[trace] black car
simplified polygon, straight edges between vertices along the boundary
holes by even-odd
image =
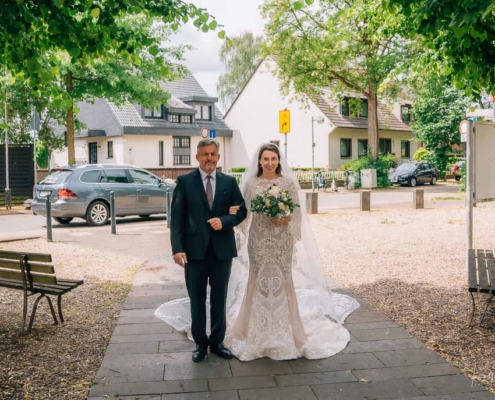
[[[402,164],[396,169],[389,173],[388,177],[392,185],[394,184],[414,186],[427,183],[434,185],[437,183],[438,175],[436,168],[427,162],[421,161],[422,162],[414,161],[410,161]]]

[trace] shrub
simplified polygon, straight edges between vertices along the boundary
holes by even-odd
[[[245,172],[246,168],[247,167],[235,167],[231,169],[231,172],[234,173],[241,173]]]
[[[378,188],[385,188],[390,186],[390,182],[388,178],[388,174],[390,169],[396,167],[397,163],[396,159],[393,155],[389,154],[390,155],[380,155],[375,159],[369,155],[356,159],[344,164],[344,169],[355,172],[359,176],[362,169],[376,169],[377,175],[377,184]]]
[[[421,161],[425,161],[429,160],[431,153],[430,151],[424,148],[418,148],[418,150],[414,153],[413,158],[414,160]]]

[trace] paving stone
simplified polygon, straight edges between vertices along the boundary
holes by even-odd
[[[169,301],[173,300],[186,297],[187,295],[187,294],[185,295],[178,294],[174,295],[170,295],[169,299],[171,300]]]
[[[109,344],[106,351],[105,355],[120,355],[143,354],[149,354],[158,353],[159,346],[159,342],[140,342],[138,343],[119,343]]]
[[[494,400],[495,396],[486,391],[483,392],[477,392],[457,394],[449,394],[448,396],[444,395],[423,396],[419,397],[406,397],[408,398],[403,397],[392,399],[390,400]]]
[[[189,340],[177,340],[173,341],[163,341],[159,343],[159,352],[167,353],[174,352],[192,352],[195,348],[195,343]]]
[[[180,394],[164,395],[161,400],[239,400],[239,397],[236,391],[226,391],[224,392],[204,392],[200,393]]]
[[[243,376],[275,375],[278,374],[289,374],[293,372],[287,361],[276,361],[266,358],[256,360],[247,362],[242,362],[235,359],[229,362],[232,370],[232,375],[236,377]]]
[[[129,295],[128,296],[124,304],[127,303],[157,303],[157,302],[162,304],[169,301],[169,294],[167,293],[168,294],[154,295],[143,295],[139,294]]]
[[[372,354],[370,353],[359,353],[355,354],[338,354],[329,358],[318,360],[299,359],[299,360],[289,362],[290,366],[295,373],[325,372],[338,371],[345,371],[359,369],[365,369],[380,368],[385,366]]]
[[[389,318],[380,312],[375,310],[371,311],[358,309],[348,316],[346,320],[346,324],[353,323],[357,323],[370,322],[390,320]]]
[[[137,317],[120,317],[117,322],[117,325],[138,324],[157,324],[164,323],[163,321],[159,319],[154,316],[141,316]]]
[[[120,318],[125,317],[147,317],[154,316],[154,314],[156,310],[156,308],[149,308],[149,309],[129,310],[121,310],[120,314]]]
[[[415,366],[404,366],[389,368],[385,368],[365,370],[359,370],[353,371],[354,375],[359,379],[364,379],[367,381],[375,381],[399,379],[405,379],[421,377],[425,377],[445,375],[455,375],[460,373],[460,370],[451,364],[447,363],[440,363],[436,364],[432,364]]]
[[[374,352],[374,355],[384,364],[389,367],[399,366],[418,365],[433,363],[446,363],[445,359],[440,356],[430,349],[425,348],[421,349],[396,350],[388,351]]]
[[[382,328],[384,329],[360,330],[356,330],[352,332],[353,336],[357,338],[357,340],[361,341],[382,340],[392,339],[407,338],[413,338],[405,329],[401,328]]]
[[[407,380],[400,380],[372,382],[338,383],[334,384],[316,385],[311,386],[318,399],[323,400],[331,399],[334,400],[341,400],[374,399],[381,398],[385,399],[403,396],[419,396],[423,394],[417,387]]]
[[[276,376],[276,381],[278,386],[291,386],[312,385],[330,383],[346,382],[350,382],[357,381],[357,378],[349,371],[338,371],[334,372],[310,373],[304,374],[300,374],[282,375]]]
[[[173,329],[170,325],[164,323],[160,324],[135,324],[121,325],[117,325],[114,331],[114,335],[138,335],[147,334],[168,333],[172,333]]]
[[[123,310],[137,310],[153,308],[155,309],[157,308],[165,302],[158,301],[156,302],[151,302],[135,303],[137,302],[129,303],[124,303],[123,308]],[[172,300],[171,297],[170,300]]]
[[[144,395],[146,396],[138,395],[136,396],[134,395],[130,396],[124,396],[112,397],[112,400],[162,400],[162,396],[160,395]],[[109,399],[108,395],[104,397],[90,397],[86,400],[109,400]]]
[[[392,350],[407,349],[416,349],[425,348],[425,345],[417,339],[391,339],[389,340],[381,340],[365,342],[354,341],[348,344],[348,346],[341,352],[345,354],[348,353],[352,353],[371,352]]]
[[[110,343],[129,343],[142,342],[153,341],[151,342],[160,341],[184,340],[185,336],[183,333],[165,333],[161,334],[155,334],[123,335],[112,335],[110,339]]]
[[[251,389],[254,388],[263,388],[276,387],[277,385],[273,377],[269,376],[259,376],[255,377],[236,377],[230,378],[208,379],[210,390],[214,391],[229,390]]]
[[[423,393],[427,395],[445,394],[480,391],[486,390],[483,386],[475,385],[471,379],[464,375],[458,375],[454,376],[429,377],[421,378],[414,378],[410,381],[417,386]]]
[[[225,378],[232,377],[231,370],[228,362],[204,362],[196,363],[192,362],[190,353],[181,353],[187,355],[187,361],[185,362],[168,364],[165,367],[165,371],[164,380],[195,379],[220,378]]]
[[[350,331],[371,329],[384,328],[393,328],[400,327],[398,324],[390,320],[385,320],[387,321],[378,321],[358,323],[350,323],[345,325],[346,329]]]
[[[260,389],[240,390],[239,393],[240,400],[317,400],[313,392],[309,386],[299,386],[297,387],[291,387]]]
[[[128,396],[153,395],[176,393],[203,392],[208,390],[206,380],[190,380],[186,381],[182,380],[180,381],[140,382],[130,383],[115,383],[94,385],[90,392],[90,396],[109,396],[106,398],[112,398],[116,395]]]

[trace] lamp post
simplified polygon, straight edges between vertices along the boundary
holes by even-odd
[[[315,146],[314,139],[314,124],[315,120],[318,124],[322,124],[324,121],[324,117],[320,116],[316,118],[312,117],[312,192],[315,192],[315,183],[314,164],[314,150]]]

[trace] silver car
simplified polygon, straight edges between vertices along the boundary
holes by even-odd
[[[84,165],[56,168],[34,187],[33,199],[31,203],[32,214],[46,216],[46,199],[49,194],[51,205],[51,215],[58,222],[62,224],[69,224],[76,216],[85,219],[89,225],[98,226],[106,224],[110,216],[111,191],[115,193],[115,213],[117,217],[136,215],[143,217],[148,217],[153,214],[167,213],[167,188],[172,192],[175,187],[174,183],[164,182],[157,176],[143,169],[130,165],[100,164],[88,164]]]

